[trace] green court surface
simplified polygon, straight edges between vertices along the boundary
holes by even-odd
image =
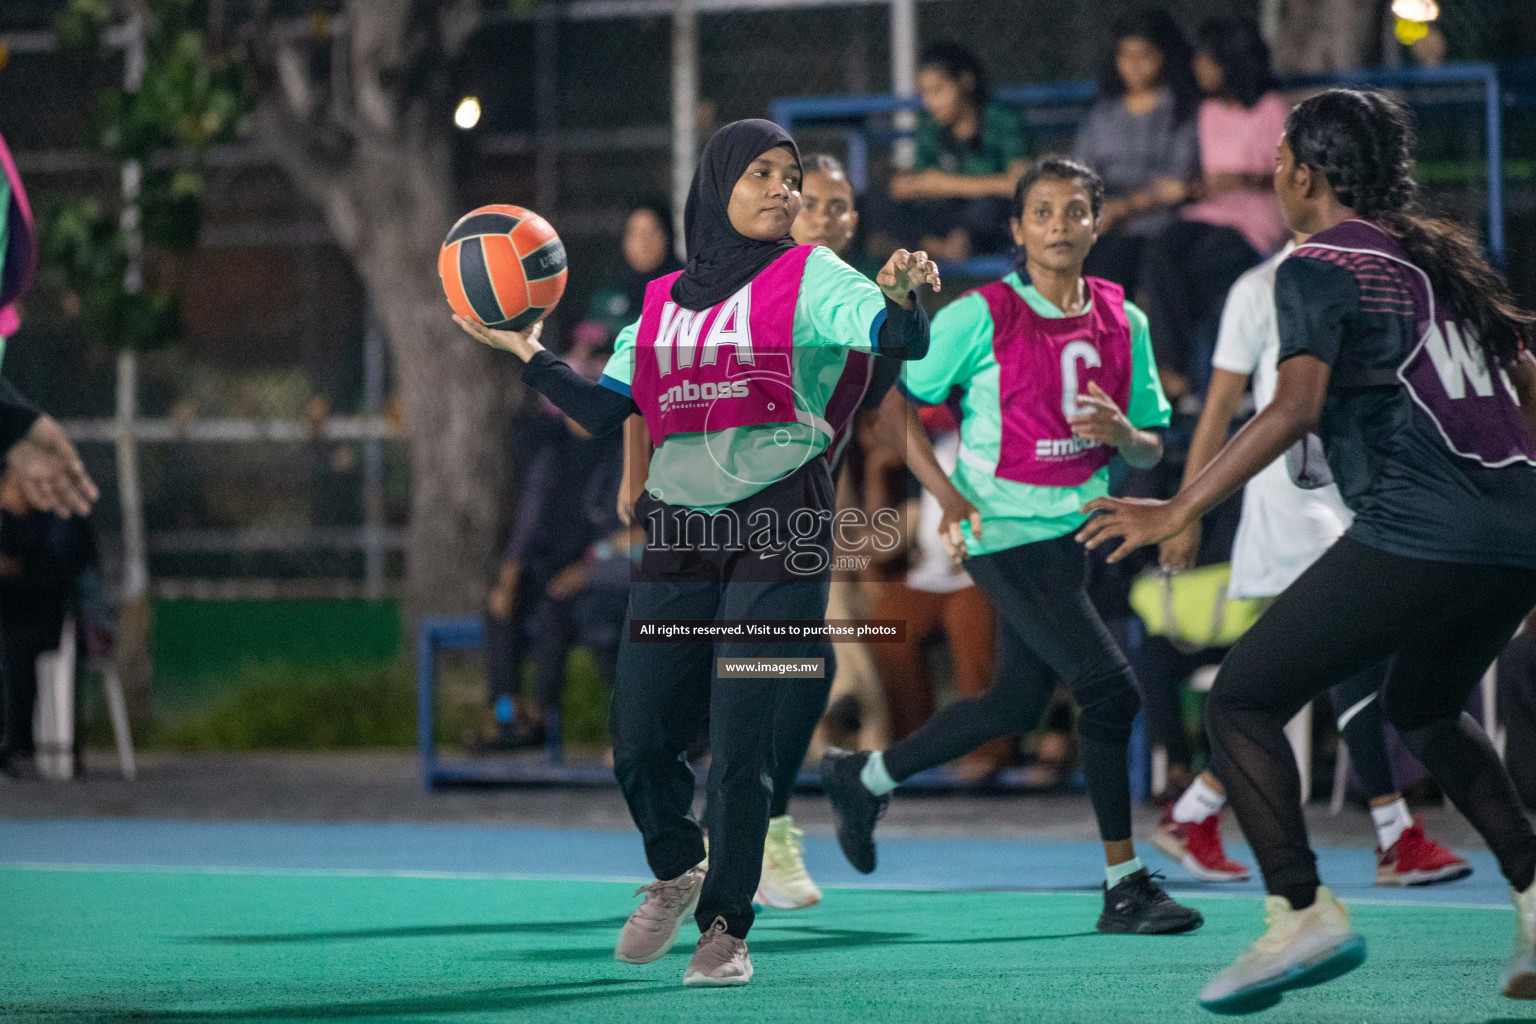
[[[614,936],[634,903],[631,883],[395,873],[0,867],[0,903],[7,923],[0,941],[0,1020],[69,1022],[318,1020],[585,1022],[969,1021],[1142,1022],[1216,1021],[1194,1004],[1198,988],[1263,927],[1257,898],[1193,898],[1208,924],[1191,935],[1159,938],[1100,936],[1092,930],[1101,900],[1097,893],[832,889],[822,906],[801,912],[763,911],[750,940],[757,978],[746,989],[690,991],[679,984],[691,945],[686,938],[660,963],[630,968],[611,959]],[[1536,1019],[1536,1006],[1500,999],[1494,986],[1510,945],[1510,912],[1480,907],[1361,903],[1352,912],[1371,946],[1367,965],[1335,983],[1287,996],[1281,1006],[1250,1019],[1267,1022],[1459,1022]]]

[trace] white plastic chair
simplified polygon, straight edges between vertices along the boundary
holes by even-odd
[[[34,731],[37,769],[41,777],[54,781],[66,781],[74,777],[75,704],[77,627],[74,618],[65,620],[58,649],[40,654],[37,659],[38,694],[34,719]],[[130,780],[136,778],[136,766],[126,705],[120,678],[110,658],[90,659],[85,667],[100,674],[112,724],[122,776]]]

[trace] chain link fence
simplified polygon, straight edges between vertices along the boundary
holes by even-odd
[[[160,593],[264,592],[388,593],[400,576],[410,484],[406,452],[394,417],[384,339],[370,330],[364,289],[318,213],[279,171],[247,146],[215,150],[206,180],[205,221],[196,249],[171,267],[184,313],[184,336],[175,347],[147,354],[141,367],[142,471],[152,579]],[[670,0],[513,5],[497,0],[454,73],[459,89],[482,100],[483,122],[457,138],[462,206],[514,201],[540,209],[562,232],[573,268],[570,289],[547,334],[558,345],[598,293],[623,278],[620,234],[627,209],[674,193],[673,25]],[[767,114],[785,97],[883,94],[892,91],[892,21],[885,0],[693,2],[697,11],[697,143],[727,120]],[[62,196],[92,195],[110,207],[119,193],[119,170],[93,156],[84,144],[97,91],[121,82],[121,58],[87,61],[59,52],[48,39],[57,0],[7,0],[0,12],[8,62],[0,69],[0,122],[39,208]],[[999,86],[1096,79],[1107,57],[1109,24],[1135,0],[1083,4],[1062,0],[923,0],[917,4],[917,47],[945,38],[975,49]],[[78,424],[86,462],[105,491],[97,526],[110,554],[119,529],[112,445],[104,422],[114,411],[114,356],[79,333],[66,296],[42,288],[29,298],[25,327],[7,349],[5,373],[55,414]],[[1474,81],[1418,84],[1407,91],[1424,127],[1423,178],[1449,212],[1472,221],[1487,218],[1486,125]],[[880,187],[896,132],[889,112],[796,125],[802,146],[847,155],[854,135],[865,135],[868,184]],[[1443,26],[1452,59],[1495,53],[1498,21],[1481,4],[1447,3]],[[1511,165],[1510,221],[1516,281],[1530,293],[1531,168],[1518,160]],[[1021,107],[1035,153],[1064,147],[1087,101],[1079,99]],[[1258,16],[1253,0],[1180,0],[1167,6],[1187,29],[1210,17]],[[292,16],[337,7],[293,1],[282,6]],[[227,0],[225,16],[238,21],[248,5]]]

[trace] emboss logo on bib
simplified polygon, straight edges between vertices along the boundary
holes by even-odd
[[[705,403],[724,398],[746,398],[751,391],[746,380],[715,383],[707,381],[699,385],[689,380],[672,386],[660,396],[659,402],[661,409],[665,412],[682,403],[701,402]]]
[[[1036,459],[1060,459],[1074,457],[1097,446],[1098,442],[1090,439],[1073,437],[1062,439],[1041,439],[1036,442]]]

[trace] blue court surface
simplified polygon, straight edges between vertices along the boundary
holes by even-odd
[[[0,865],[157,867],[205,870],[270,870],[304,872],[404,873],[632,881],[648,881],[640,839],[633,831],[579,831],[548,828],[428,824],[315,824],[92,819],[0,822]],[[811,836],[806,839],[806,864],[823,886],[886,889],[1002,889],[1024,891],[1097,891],[1102,878],[1102,853],[1097,843],[1035,842],[964,838],[879,840],[880,868],[871,876],[860,875],[847,864],[832,838]],[[1476,871],[1471,878],[1445,886],[1387,890],[1374,887],[1374,857],[1367,848],[1320,850],[1321,877],[1344,900],[1508,909],[1508,891],[1490,854],[1483,850],[1467,854]],[[1263,889],[1256,880],[1238,884],[1190,882],[1145,843],[1138,847],[1149,869],[1167,871],[1170,891],[1213,897],[1260,896]],[[1254,863],[1246,846],[1232,842],[1228,852],[1244,863]]]

